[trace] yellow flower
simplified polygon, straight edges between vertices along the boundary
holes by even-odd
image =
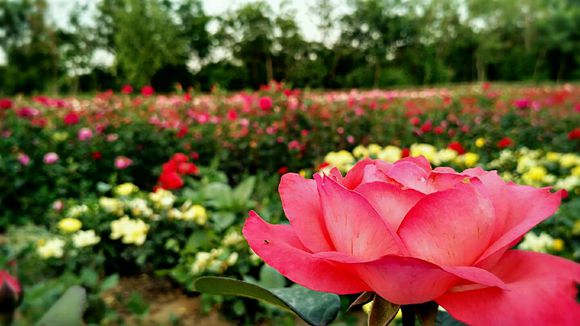
[[[481,148],[485,146],[486,142],[485,138],[481,137],[479,138],[477,138],[475,142],[475,146],[479,148]]]
[[[174,195],[169,191],[161,188],[159,188],[154,192],[149,194],[149,199],[157,206],[159,206],[163,208],[167,208],[172,207],[172,206],[176,199]]]
[[[76,233],[72,236],[73,245],[77,248],[80,248],[94,245],[100,242],[101,238],[97,236],[94,230],[89,230],[85,231],[80,231]]]
[[[69,136],[70,135],[66,132],[56,132],[52,134],[52,137],[53,141],[58,142],[62,142],[66,140]]]
[[[464,154],[465,166],[468,167],[472,167],[476,165],[479,159],[479,155],[475,153],[471,152],[468,152]]]
[[[579,220],[575,222],[572,228],[572,234],[575,235],[580,235],[580,220]]]
[[[137,186],[132,183],[123,183],[123,184],[116,186],[113,190],[114,193],[118,196],[128,196],[135,192],[136,192],[140,189]]]
[[[99,200],[99,204],[106,212],[111,213],[117,215],[122,215],[124,210],[123,204],[124,203],[119,200],[115,198],[103,197],[102,196]]]
[[[563,240],[558,238],[559,239],[554,239],[554,240],[551,247],[552,247],[552,250],[558,252],[563,250],[565,245]]]
[[[580,157],[576,155],[571,153],[566,153],[568,154],[563,154],[560,159],[560,165],[565,168],[571,168],[571,167],[576,165],[580,165]]]
[[[412,144],[410,148],[410,156],[414,157],[423,156],[432,163],[436,165],[440,164],[439,163],[437,156],[437,151],[435,147],[431,145],[427,144]]]
[[[368,147],[368,151],[369,155],[376,156],[380,155],[379,154],[382,150],[381,146],[380,146],[377,144],[370,144]]]
[[[357,158],[367,157],[369,156],[369,152],[367,148],[366,147],[362,145],[357,145],[353,150],[353,155]]]
[[[367,314],[370,314],[373,304],[373,301],[370,302],[362,306],[362,310]],[[399,309],[394,319],[397,320],[401,319],[402,317],[402,311],[403,310]]]
[[[117,220],[111,222],[111,232],[110,239],[117,239],[122,238],[122,242],[126,244],[130,244],[141,245],[145,242],[149,228],[149,227],[146,223],[139,219],[131,219],[127,216],[123,216],[123,217]]]
[[[446,148],[444,149],[442,149],[437,152],[437,160],[443,163],[449,162],[453,160],[457,157],[457,152],[453,150]]]
[[[560,160],[561,154],[556,152],[549,152],[546,154],[546,158],[548,161],[555,162],[556,162]]]
[[[580,166],[577,166],[571,170],[571,175],[576,177],[580,177]]]
[[[352,154],[345,150],[342,150],[338,152],[330,152],[325,156],[324,161],[328,163],[332,166],[337,168],[341,171],[345,172],[349,170],[355,162],[355,158]]]
[[[64,249],[65,243],[62,239],[54,238],[46,241],[38,242],[37,253],[40,257],[44,259],[53,258],[61,258],[64,254]]]
[[[527,172],[522,175],[522,179],[525,183],[530,184],[536,184],[541,182],[545,179],[547,175],[547,171],[545,167],[541,166],[535,166],[530,168]]]
[[[80,220],[73,218],[64,218],[59,221],[58,226],[61,231],[68,233],[72,233],[77,231],[82,227],[82,223]]]
[[[395,146],[390,145],[385,147],[384,147],[382,151],[378,154],[378,158],[385,161],[392,163],[400,159],[402,154],[402,153],[401,149]]]
[[[200,225],[204,225],[207,221],[207,214],[206,210],[203,206],[199,205],[194,205],[189,209],[193,210],[195,222]]]

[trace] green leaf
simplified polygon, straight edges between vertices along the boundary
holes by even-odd
[[[114,287],[118,284],[119,279],[119,275],[117,274],[113,274],[103,280],[100,287],[101,291],[105,291],[110,289]]]
[[[219,277],[201,277],[194,281],[194,289],[199,292],[211,294],[226,295],[233,295],[246,297],[267,302],[280,308],[294,313],[311,325],[326,325],[332,321],[336,316],[340,308],[340,298],[334,294],[318,292],[314,291],[295,285],[289,288],[268,290],[257,285],[229,278]]]
[[[465,324],[453,318],[451,315],[444,311],[439,310],[436,318],[435,325],[442,326],[464,326]]]
[[[432,301],[428,302],[422,304],[412,305],[423,326],[435,326],[436,319],[438,312],[438,304]]]
[[[68,289],[54,305],[50,308],[36,325],[39,326],[62,326],[60,325],[80,326],[84,325],[82,318],[86,305],[86,290],[79,286],[73,286]]]
[[[388,301],[377,295],[375,295],[372,306],[371,310],[368,317],[368,326],[382,326],[389,325],[396,315],[400,308],[400,305],[394,304]]]
[[[218,231],[224,230],[234,223],[236,218],[235,214],[234,214],[230,212],[216,212],[211,215],[211,219],[214,223]]]
[[[209,183],[204,189],[205,197],[209,199],[211,204],[218,209],[223,208],[227,208],[231,207],[233,202],[233,198],[232,189],[228,185],[221,183]]]
[[[248,202],[252,193],[254,189],[256,178],[254,176],[246,178],[243,182],[242,182],[234,189],[233,194],[234,201],[238,204],[242,205],[247,202]]]
[[[286,282],[284,277],[277,271],[273,268],[267,265],[263,265],[260,271],[260,279],[259,284],[265,288],[269,289],[278,288],[283,288]]]

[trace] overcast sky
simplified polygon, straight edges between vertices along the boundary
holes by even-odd
[[[301,29],[305,39],[313,41],[321,41],[322,35],[317,26],[317,17],[314,13],[312,7],[315,1],[311,0],[286,0],[290,7],[296,10],[296,20]],[[94,8],[96,1],[92,0],[47,0],[49,7],[49,13],[50,19],[60,27],[66,27],[67,21],[67,16],[76,3],[88,4]],[[253,0],[201,0],[206,13],[213,16],[218,16],[229,10],[237,8],[244,4],[253,2]],[[267,2],[277,14],[280,10],[280,6],[283,0],[267,0]],[[335,7],[335,14],[341,14],[347,12],[348,8],[342,4]],[[5,64],[5,59],[4,54],[0,49],[0,64]],[[338,31],[336,33],[329,35],[329,41],[337,37]],[[89,11],[88,16],[92,16]]]
[[[304,36],[308,40],[321,40],[321,34],[317,27],[317,18],[312,9],[312,5],[316,2],[311,0],[286,0],[290,7],[296,10],[296,20],[301,28]],[[61,26],[66,25],[66,18],[69,11],[71,10],[75,3],[94,4],[95,0],[47,0],[50,7],[50,13],[55,22]],[[254,2],[251,0],[201,0],[205,11],[209,15],[217,16],[231,9],[235,9],[244,4]],[[275,12],[279,12],[281,4],[284,0],[269,0],[266,1]],[[343,6],[336,7],[337,13],[346,11],[348,9]]]

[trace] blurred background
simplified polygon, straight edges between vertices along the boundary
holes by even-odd
[[[271,80],[284,81],[298,88],[379,88],[484,81],[529,81],[536,82],[577,80],[580,76],[580,0],[282,0],[270,1],[160,0],[1,0],[0,5],[0,94],[81,93],[117,89],[126,84],[138,87],[151,84],[158,92],[174,91],[177,86],[204,91],[216,86],[226,90],[254,89]]]

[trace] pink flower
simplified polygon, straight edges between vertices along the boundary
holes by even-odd
[[[259,100],[259,106],[262,111],[267,111],[271,109],[273,105],[273,102],[271,98],[266,96],[265,97],[261,97]]]
[[[29,156],[23,153],[19,153],[18,156],[18,161],[21,165],[26,166],[28,166],[29,165],[31,160]]]
[[[115,158],[115,162],[114,163],[116,168],[119,169],[125,169],[132,165],[133,161],[130,159],[124,156],[119,156]]]
[[[17,279],[12,276],[5,270],[0,270],[0,305],[1,309],[0,312],[5,313],[9,312],[10,313],[18,306],[22,299],[22,289],[20,284]]]
[[[93,133],[91,129],[87,128],[81,128],[78,132],[78,139],[81,141],[85,141],[89,140],[93,137]]]
[[[44,155],[43,160],[45,164],[50,165],[56,163],[59,159],[59,157],[57,153],[53,152],[49,152]]]
[[[424,157],[403,159],[392,164],[377,160],[364,160],[356,164],[345,177],[335,168],[326,175],[316,174],[313,181],[294,173],[283,175],[279,188],[283,208],[291,225],[270,225],[252,211],[244,227],[243,232],[251,248],[268,264],[293,281],[314,290],[343,294],[371,291],[396,304],[418,304],[434,300],[462,323],[478,325],[573,324],[580,320],[580,307],[576,300],[576,283],[580,281],[580,265],[556,256],[510,249],[532,228],[553,214],[560,204],[561,193],[552,193],[548,190],[506,183],[494,172],[487,172],[479,168],[457,172],[450,168],[433,169]]]

